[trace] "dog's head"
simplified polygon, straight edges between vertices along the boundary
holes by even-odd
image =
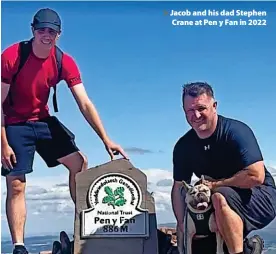
[[[211,198],[211,190],[205,185],[200,181],[196,184],[194,186],[187,184],[184,180],[183,182],[183,187],[186,193],[185,201],[189,207],[190,206],[197,210],[204,210],[208,208],[210,204]]]

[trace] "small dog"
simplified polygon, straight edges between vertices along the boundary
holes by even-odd
[[[177,231],[177,242],[178,250],[180,254],[192,254],[192,240],[195,238],[201,238],[206,237],[212,233],[216,233],[216,243],[217,241],[216,250],[216,254],[224,254],[223,247],[224,242],[222,237],[218,230],[215,219],[214,211],[211,200],[211,190],[207,186],[203,184],[204,177],[202,175],[201,181],[198,181],[194,186],[190,185],[183,181],[183,187],[181,192],[184,197],[185,195],[185,201],[187,205],[186,214],[184,217],[184,223],[183,227],[184,231],[184,235],[178,228]],[[185,193],[182,192],[185,191]]]

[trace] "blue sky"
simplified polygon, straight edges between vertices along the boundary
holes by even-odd
[[[74,57],[81,71],[82,79],[90,97],[97,107],[107,132],[113,140],[125,148],[136,147],[138,152],[145,150],[145,154],[129,153],[131,161],[135,166],[144,169],[161,169],[171,172],[172,164],[172,150],[176,140],[189,129],[184,117],[181,106],[181,88],[184,83],[197,80],[209,82],[213,86],[217,100],[220,114],[244,121],[252,127],[260,144],[265,159],[271,167],[276,165],[275,98],[276,40],[276,2],[117,2],[20,2],[2,2],[2,50],[12,43],[31,37],[30,23],[35,12],[40,8],[47,7],[55,9],[60,15],[63,22],[62,35],[59,42],[60,48]],[[106,162],[110,159],[101,142],[80,113],[67,86],[62,81],[58,88],[59,119],[76,134],[76,141],[80,148],[88,157],[90,167]],[[164,10],[186,10],[196,10],[212,9],[219,10],[267,10],[267,16],[259,18],[267,20],[267,26],[222,26],[172,26],[172,17],[164,15]],[[29,178],[41,179],[53,176],[58,183],[60,176],[68,172],[61,166],[49,170],[42,160],[36,155],[34,173]],[[28,232],[35,232],[34,225],[29,221]],[[225,17],[209,18],[213,20],[224,20]],[[207,18],[194,16],[193,20]],[[3,234],[8,229],[4,225]],[[50,107],[52,107],[52,98],[50,97]],[[177,17],[184,20],[186,17]]]

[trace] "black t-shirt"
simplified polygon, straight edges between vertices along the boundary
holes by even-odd
[[[201,140],[193,129],[190,130],[178,140],[174,148],[173,155],[173,176],[175,181],[186,181],[190,184],[193,173],[198,177],[202,175],[207,175],[215,179],[228,178],[250,165],[258,161],[262,161],[263,159],[259,146],[253,132],[245,123],[219,115],[215,132],[208,138]],[[264,184],[275,186],[274,180],[265,167],[265,179]]]

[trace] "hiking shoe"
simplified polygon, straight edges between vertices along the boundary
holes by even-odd
[[[13,251],[13,254],[28,254],[28,252],[25,247],[26,246],[20,245],[17,246],[16,245]]]
[[[247,254],[261,254],[264,248],[264,242],[262,238],[258,235],[255,235],[249,238],[246,238],[244,241],[244,253]]]

